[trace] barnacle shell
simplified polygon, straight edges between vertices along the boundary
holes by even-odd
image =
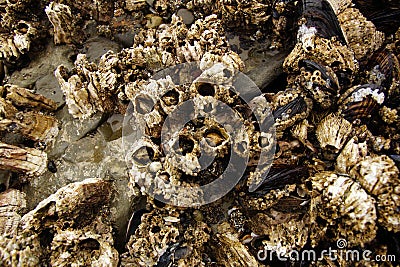
[[[288,253],[292,250],[300,250],[307,242],[309,234],[310,220],[308,215],[293,213],[288,213],[277,211],[272,208],[268,212],[260,213],[250,219],[249,225],[255,234],[261,236],[265,235],[269,238],[262,241],[262,244],[279,255],[285,256],[289,256]]]
[[[16,235],[19,222],[21,218],[20,214],[26,207],[25,193],[19,191],[15,189],[8,189],[8,190],[0,194],[0,223],[1,227],[0,231],[0,235],[4,237],[12,237]]]
[[[315,151],[315,149],[308,139],[308,130],[311,126],[306,118],[305,120],[304,120],[292,127],[291,132],[292,136],[297,139],[304,145],[310,149],[314,151]]]
[[[19,59],[22,54],[26,54],[30,49],[31,43],[37,33],[36,27],[32,25],[32,23],[22,20],[17,22],[16,22],[14,31],[10,33],[4,33],[0,34],[0,41],[1,45],[0,48],[0,59],[4,60],[10,63],[15,63],[17,59]]]
[[[219,263],[223,264],[225,266],[256,266],[254,267],[261,266],[256,259],[249,251],[244,244],[241,243],[238,235],[232,227],[226,222],[218,225],[218,233],[215,235],[213,237],[215,244],[216,257]]]
[[[0,98],[0,129],[2,130],[18,132],[32,140],[37,141],[51,141],[57,136],[58,132],[58,124],[56,118],[29,111],[30,112],[20,112],[10,103],[4,99]]]
[[[371,54],[375,51],[381,47],[385,39],[385,37],[383,33],[376,30],[375,26],[363,16],[359,10],[355,8],[348,8],[341,12],[337,17],[341,25],[342,29],[345,34],[346,39],[349,46],[355,53],[355,57],[359,60],[363,60],[366,56]]]
[[[69,108],[69,111],[74,117],[82,119],[88,118],[98,111],[105,111],[113,109],[111,96],[112,96],[116,89],[117,75],[113,67],[117,66],[118,58],[111,52],[102,56],[99,64],[99,68],[93,63],[88,62],[86,55],[82,54],[79,54],[75,63],[75,74],[69,75],[63,66],[59,66],[55,71],[55,75],[66,97],[66,102]]]
[[[129,11],[135,11],[140,10],[146,6],[147,6],[147,4],[145,0],[126,0],[124,1],[125,5],[125,8]]]
[[[311,202],[311,221],[322,221],[322,224],[314,224],[311,235],[312,245],[315,246],[320,239],[324,237],[335,241],[342,237],[347,241],[349,246],[362,245],[369,242],[375,238],[377,228],[375,222],[377,217],[375,205],[375,200],[362,188],[360,184],[351,179],[350,177],[329,172],[321,172],[310,178],[312,183],[313,188]]]
[[[400,186],[399,171],[394,162],[394,161],[387,156],[384,155],[380,156],[370,156],[359,162],[350,172],[350,174],[357,178],[361,185],[368,193],[377,198],[377,210],[379,217],[378,222],[390,231],[399,232],[400,230],[400,214],[397,208],[400,202],[399,191],[400,193]]]
[[[164,24],[157,29],[142,30],[135,37],[134,43],[132,48],[125,49],[118,53],[109,52],[102,56],[98,65],[89,62],[84,54],[78,55],[74,68],[70,74],[62,65],[58,67],[55,74],[65,95],[69,111],[74,117],[82,119],[88,118],[98,111],[102,112],[115,109],[116,94],[121,82],[132,83],[124,86],[126,96],[132,99],[135,91],[140,88],[139,84],[145,79],[149,78],[150,74],[163,68],[181,63],[193,61],[201,61],[202,70],[217,62],[221,62],[232,68],[242,70],[244,65],[239,56],[230,50],[222,28],[219,21],[215,15],[208,16],[203,20],[198,20],[189,28],[183,23],[181,18],[173,14],[171,24]]]
[[[175,210],[170,210],[167,212],[160,210],[155,210],[151,213],[147,213],[142,216],[141,223],[134,234],[129,241],[127,245],[130,256],[136,259],[135,261],[138,266],[152,266],[156,265],[159,259],[169,246],[171,244],[178,242],[178,237],[180,233],[178,228],[179,222],[179,213]],[[177,218],[177,221],[169,223],[163,218],[167,216]]]
[[[39,150],[32,148],[21,148],[16,146],[0,143],[0,169],[4,169],[13,171],[25,173],[29,176],[37,176],[43,174],[46,169],[47,165],[47,154]]]
[[[54,101],[43,96],[38,94],[33,93],[27,89],[19,87],[14,85],[7,84],[3,87],[6,92],[6,99],[12,102],[15,106],[22,107],[27,107],[32,108],[43,109],[51,111],[55,111],[57,109],[57,105]]]
[[[340,173],[346,173],[365,157],[367,156],[368,152],[367,142],[365,141],[361,141],[355,136],[348,141],[340,153],[336,160],[336,170]]]
[[[44,9],[47,15],[54,28],[54,44],[61,44],[80,43],[84,37],[84,35],[80,28],[76,23],[75,19],[72,15],[71,10],[69,6],[61,3],[52,2]]]
[[[225,25],[229,27],[248,26],[258,26],[266,23],[270,17],[270,15],[268,11],[271,5],[270,1],[256,1],[252,0],[250,1],[244,0],[232,1],[216,0],[218,1],[200,0],[192,0],[187,2],[187,6],[189,10],[193,10],[196,14],[200,15],[199,13],[207,15],[213,14],[217,14],[221,19]]]
[[[210,237],[208,233],[209,229],[207,225],[203,222],[187,221],[191,223],[183,229],[183,221],[183,217],[176,208],[168,206],[164,209],[155,209],[148,213],[142,215],[141,222],[127,244],[128,252],[123,255],[122,262],[129,266],[153,266],[174,263],[180,266],[198,266],[203,264],[202,255],[204,252],[206,243]]]
[[[351,123],[339,116],[333,113],[331,113],[322,120],[317,126],[316,131],[316,135],[321,147],[322,148],[331,150],[335,153],[339,152],[347,140],[347,138],[351,132],[352,128]]]
[[[333,39],[325,39],[316,35],[317,31],[314,27],[307,27],[304,23],[300,28],[298,34],[298,41],[296,45],[284,62],[284,69],[289,72],[295,71],[299,71],[299,61],[306,59],[314,61],[324,66],[330,67],[333,69],[344,70],[348,70],[354,73],[358,70],[358,65],[353,52],[347,46],[343,45],[338,41]]]
[[[118,253],[113,247],[112,229],[110,223],[107,218],[107,212],[100,208],[110,200],[111,194],[111,183],[99,179],[86,179],[86,180],[68,185],[58,190],[56,193],[39,203],[37,207],[22,217],[21,221],[20,236],[21,247],[18,247],[19,261],[26,266],[32,266],[40,259],[46,259],[53,265],[75,264],[79,265],[84,263],[99,266],[117,266],[118,260]],[[39,240],[43,236],[47,236],[47,239]],[[29,247],[35,248],[29,251]]]

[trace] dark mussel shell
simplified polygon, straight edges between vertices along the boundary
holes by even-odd
[[[318,63],[311,60],[303,60],[299,62],[299,67],[303,67],[308,71],[313,72],[317,70],[321,72],[321,78],[325,81],[327,81],[327,87],[323,87],[327,90],[326,91],[336,95],[339,89],[339,86],[336,79],[329,74],[327,68],[324,66]]]
[[[134,234],[136,230],[139,226],[141,222],[141,219],[144,214],[149,212],[149,211],[145,209],[141,209],[134,212],[133,213],[128,223],[128,225],[125,240],[126,238],[126,242],[128,242],[130,237],[130,236]]]
[[[315,27],[317,30],[317,35],[321,37],[329,39],[335,37],[344,45],[346,44],[346,40],[343,33],[336,15],[333,9],[328,1],[324,0],[303,0],[303,17],[307,19],[306,27]]]
[[[274,111],[273,110],[273,115],[274,119],[278,119],[281,118],[285,114],[292,116],[296,115],[294,114],[303,113],[306,109],[307,111],[307,104],[303,97],[299,96],[287,104],[278,108]]]
[[[376,100],[369,95],[365,96],[361,101],[359,101],[352,99],[352,94],[360,90],[369,88],[372,90],[378,89],[381,94],[382,90],[383,92],[382,87],[374,84],[364,84],[366,85],[361,85],[350,89],[343,95],[339,101],[342,104],[339,109],[343,117],[350,122],[354,122],[355,120],[359,120],[364,121],[369,118],[373,115],[375,111],[380,105]]]
[[[400,68],[398,60],[396,56],[389,49],[385,48],[377,51],[374,54],[370,59],[367,64],[367,69],[372,69],[376,66],[378,66],[380,72],[386,76],[382,84],[382,86],[388,89],[390,88],[392,83],[392,79],[395,78],[400,80]]]
[[[156,267],[167,267],[172,266],[172,264],[180,259],[185,257],[190,251],[190,249],[186,246],[182,246],[179,242],[169,246],[167,250],[162,254],[157,263]]]
[[[249,194],[252,196],[258,196],[256,197],[262,196],[266,194],[271,190],[284,188],[287,184],[298,184],[302,182],[309,175],[308,168],[304,166],[286,165],[272,165],[272,166],[267,176],[257,190]]]
[[[391,34],[395,33],[400,26],[400,6],[398,0],[354,0],[355,7],[369,20],[373,22],[373,23],[379,31],[382,31],[386,34]]]

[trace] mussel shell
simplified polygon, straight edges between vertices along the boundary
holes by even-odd
[[[347,108],[343,110],[342,114],[343,114],[344,118],[349,121],[352,122],[358,119],[364,120],[365,119],[370,118],[373,113],[378,107],[379,106],[375,100],[370,97],[366,97],[363,101],[357,102],[351,102],[347,104]]]
[[[361,89],[368,88],[372,90],[378,89],[380,93],[383,91],[382,87],[375,84],[366,84],[364,85],[357,86],[348,90],[343,94],[339,100],[339,104],[341,105],[339,109],[343,117],[350,122],[354,122],[355,120],[359,120],[364,121],[369,118],[373,115],[375,110],[379,107],[379,103],[369,95],[365,96],[361,101],[357,101],[352,98],[353,93]]]
[[[309,71],[313,72],[317,70],[321,72],[321,78],[326,81],[329,81],[326,83],[330,85],[326,87],[325,87],[327,91],[333,94],[336,94],[339,89],[339,86],[337,82],[336,77],[332,77],[328,72],[327,68],[324,66],[318,63],[311,60],[303,60],[299,62],[299,67],[305,67],[306,70]]]
[[[389,88],[392,80],[396,65],[398,63],[397,59],[393,53],[387,49],[381,49],[377,51],[376,51],[369,61],[367,65],[368,68],[370,69],[376,66],[377,65],[379,65],[379,69],[381,73],[385,75],[385,81],[383,85],[384,87]]]
[[[329,39],[335,37],[344,45],[346,44],[346,40],[343,33],[336,15],[332,7],[328,1],[324,0],[303,0],[303,17],[307,19],[306,27],[315,27],[317,30],[317,35],[321,37]]]
[[[384,34],[391,34],[395,33],[400,26],[400,9],[398,1],[378,0],[354,0],[355,7],[359,9],[362,14],[369,20],[372,21],[378,30],[386,33]]]
[[[281,189],[290,184],[298,184],[302,182],[308,175],[308,168],[304,166],[282,165],[272,165],[272,166],[267,176],[257,190],[249,194],[255,196],[262,196],[266,194],[271,190],[276,189]]]
[[[292,116],[298,113],[300,113],[304,112],[307,108],[307,104],[303,97],[299,96],[297,98],[285,105],[277,108],[277,109],[273,111],[273,115],[274,119],[283,118],[281,117],[285,114]]]
[[[128,242],[130,237],[130,236],[134,234],[136,230],[139,226],[141,222],[141,218],[144,214],[149,212],[148,210],[144,209],[140,209],[134,212],[133,213],[128,223],[128,225],[126,233],[126,242]]]

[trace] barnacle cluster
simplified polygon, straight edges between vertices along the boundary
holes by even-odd
[[[275,266],[284,256],[291,267],[300,264],[320,266],[377,266],[378,262],[348,261],[342,254],[334,260],[326,255],[296,261],[291,258],[293,251],[324,251],[328,248],[340,248],[339,240],[346,242],[345,249],[372,250],[376,255],[395,254],[398,260],[386,264],[397,265],[400,255],[400,181],[399,176],[400,142],[400,32],[397,7],[390,0],[380,0],[379,6],[368,0],[304,0],[300,1],[206,0],[173,1],[157,0],[97,0],[71,1],[7,0],[0,4],[0,133],[0,266]],[[48,45],[69,47],[73,52],[73,66],[59,65],[54,71],[54,79],[65,97],[65,104],[73,122],[86,125],[97,116],[96,125],[82,134],[77,130],[77,142],[91,138],[99,131],[107,138],[123,142],[127,167],[122,170],[123,180],[107,179],[116,169],[111,168],[104,177],[94,177],[60,187],[56,181],[51,195],[44,196],[39,204],[31,204],[31,184],[57,170],[53,159],[62,156],[66,149],[58,134],[68,125],[59,104],[29,87],[14,84],[10,76],[34,60],[41,48]],[[242,48],[262,43],[267,51],[290,49],[275,80],[266,82],[264,87],[253,91],[255,84],[244,74],[252,71],[241,50],[228,38],[234,33]],[[96,59],[89,51],[93,36],[120,43],[123,49],[106,51]],[[219,184],[206,192],[203,187],[223,177],[227,171],[229,177],[241,173],[235,184]],[[131,214],[117,214],[114,203],[125,197],[132,199]],[[115,128],[125,113],[124,128],[107,136],[106,122]],[[129,196],[122,196],[121,184]],[[103,144],[99,142],[93,147],[100,150]],[[224,188],[228,193],[218,194]]]

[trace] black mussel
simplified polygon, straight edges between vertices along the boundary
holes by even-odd
[[[346,44],[346,40],[344,36],[338,20],[336,15],[333,9],[330,4],[327,0],[303,0],[303,17],[307,19],[306,27],[313,27],[317,29],[317,35],[329,39],[335,37],[344,45]]]
[[[385,96],[381,87],[375,84],[366,84],[357,86],[351,88],[343,94],[339,100],[339,111],[345,119],[351,122],[358,120],[364,121],[372,116],[375,111],[385,100]]]
[[[128,223],[126,234],[126,242],[128,242],[131,235],[133,235],[138,227],[140,225],[143,214],[148,213],[149,211],[145,209],[141,209],[134,212],[133,213]]]
[[[257,190],[249,194],[256,196],[262,196],[266,194],[271,190],[276,189],[280,189],[284,188],[287,184],[294,184],[301,183],[308,175],[308,168],[304,166],[282,165],[272,165],[272,166],[267,176]]]
[[[391,34],[395,33],[400,26],[400,9],[399,2],[396,0],[392,1],[388,0],[354,0],[355,7],[359,9],[362,14],[369,20],[372,21],[378,30],[386,33],[384,34]]]

